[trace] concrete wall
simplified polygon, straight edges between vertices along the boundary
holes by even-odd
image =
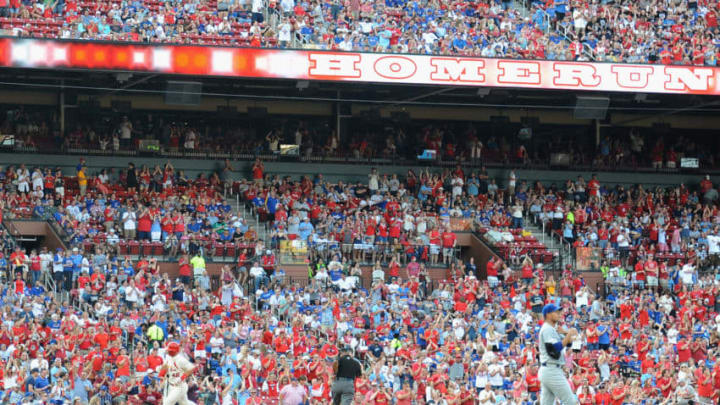
[[[288,277],[294,281],[303,285],[307,283],[307,266],[303,265],[281,265],[277,268],[283,269]],[[160,271],[164,273],[168,273],[171,278],[178,276],[179,268],[177,262],[160,262]],[[449,275],[447,269],[441,268],[429,268],[429,274],[432,281],[437,282],[447,279]],[[363,272],[361,279],[364,287],[368,288],[371,284],[372,267],[368,266],[360,266]],[[216,276],[220,276],[221,272],[222,263],[207,263],[206,269],[211,277]],[[407,275],[405,270],[401,268],[400,277],[405,278]]]
[[[374,164],[366,163],[348,163],[344,164],[328,163],[278,162],[265,162],[266,173],[273,175],[290,176],[295,180],[305,175],[314,176],[320,172],[327,180],[333,182],[340,180],[347,182],[367,181],[367,175]],[[702,175],[689,173],[605,172],[598,172],[598,178],[603,184],[612,185],[620,184],[627,185],[642,184],[646,187],[675,185],[682,183],[690,186],[698,184]],[[73,175],[80,156],[74,155],[55,155],[12,153],[0,153],[0,166],[25,164],[30,167],[39,166],[60,167],[68,175]],[[168,158],[113,157],[109,156],[88,156],[85,160],[91,174],[104,169],[112,169],[117,170],[126,168],[128,163],[132,162],[138,167],[145,165],[151,168],[166,163]],[[589,171],[559,170],[517,170],[518,179],[530,182],[540,181],[547,185],[554,183],[561,187],[567,179],[575,179],[581,174],[587,181],[593,173]],[[177,170],[183,170],[189,176],[221,170],[224,164],[222,160],[194,159],[169,159]],[[417,173],[426,168],[419,166],[387,166],[377,166],[380,173],[404,175],[411,169]],[[231,161],[235,170],[234,177],[238,179],[250,176],[251,161]],[[489,168],[489,176],[497,179],[499,185],[503,186],[509,176],[510,169],[498,168]]]
[[[47,223],[42,221],[16,221],[8,220],[4,223],[14,236],[39,236],[44,237],[44,244],[52,251],[59,247],[63,247],[63,244]],[[468,261],[471,257],[475,257],[475,262],[478,267],[481,279],[485,278],[486,264],[489,258],[496,255],[486,244],[473,234],[466,232],[458,234],[458,242],[462,241],[461,245],[467,247],[463,252],[463,260]],[[280,265],[279,268],[283,269],[288,277],[303,284],[307,283],[307,265]],[[598,272],[582,272],[587,285],[594,289],[602,285],[602,274]],[[160,272],[168,273],[171,278],[178,277],[179,266],[177,262],[160,262]],[[448,269],[442,268],[429,268],[430,280],[437,282],[447,279],[450,275]],[[211,277],[220,276],[222,266],[228,263],[219,263],[207,262],[207,272]],[[366,287],[370,286],[372,269],[370,266],[362,266],[363,273],[362,278],[363,285]],[[407,277],[405,270],[401,268],[400,277]],[[557,271],[552,273],[558,279],[560,275]]]
[[[43,245],[48,247],[51,252],[58,248],[64,248],[64,246],[57,234],[53,231],[48,223],[43,221],[20,221],[6,220],[4,222],[8,231],[16,237],[23,236],[27,236],[44,237]]]

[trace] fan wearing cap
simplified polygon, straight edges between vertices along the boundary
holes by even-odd
[[[167,348],[167,354],[164,364],[160,369],[159,374],[160,377],[166,377],[166,384],[163,391],[163,405],[195,405],[194,402],[190,401],[187,396],[188,386],[185,381],[192,373],[195,367],[180,351],[180,345],[176,342],[169,342]]]
[[[563,349],[571,344],[572,340],[577,334],[577,330],[573,328],[569,329],[564,338],[556,331],[557,325],[561,318],[561,314],[558,307],[553,304],[546,304],[542,311],[544,322],[539,333],[539,354],[541,366],[539,373],[539,379],[541,386],[540,405],[553,405],[558,398],[563,405],[574,405],[578,404],[577,398],[572,391],[562,368],[565,362]]]

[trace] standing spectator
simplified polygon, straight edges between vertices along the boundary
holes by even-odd
[[[178,262],[179,269],[178,273],[181,281],[184,285],[189,286],[191,285],[192,268],[190,262],[188,255],[184,253],[180,258]]]
[[[84,197],[86,194],[87,189],[88,181],[85,171],[86,170],[84,166],[80,165],[78,168],[77,174],[77,178],[80,195]]]
[[[122,120],[118,129],[120,136],[120,142],[122,147],[127,149],[131,147],[132,139],[133,125],[130,121],[127,116],[123,116]]]
[[[371,172],[368,176],[369,179],[368,184],[368,188],[370,192],[370,196],[376,194],[379,188],[379,175],[376,168],[371,168]]]
[[[61,284],[63,283],[64,277],[63,273],[64,269],[64,256],[62,248],[57,248],[52,260],[52,264],[53,278],[55,283],[56,289],[61,288]]]
[[[136,238],[137,221],[136,220],[137,217],[134,209],[128,204],[125,211],[122,216],[123,230],[125,239],[131,240],[135,240]]]
[[[64,184],[64,179],[61,171],[57,170],[54,180],[54,190],[57,200],[58,198],[61,203],[63,200],[65,195]]]
[[[26,164],[21,164],[17,171],[16,177],[17,185],[17,191],[20,193],[26,193],[30,192],[30,180],[31,182],[30,174],[28,170],[25,165]]]
[[[133,193],[137,190],[138,186],[137,172],[134,164],[129,162],[126,172],[126,185],[127,191]]]
[[[40,256],[37,255],[37,252],[34,248],[31,252],[28,260],[30,264],[30,270],[29,268],[30,276],[31,286],[36,286],[39,279],[41,275],[42,265]]]
[[[521,200],[515,200],[515,204],[511,207],[512,223],[512,227],[516,229],[523,228],[523,206]]]
[[[190,265],[191,265],[193,269],[193,273],[196,285],[200,288],[206,291],[210,289],[209,278],[207,274],[205,260],[199,250],[195,255],[190,261]]]
[[[252,170],[252,178],[256,185],[262,186],[264,175],[264,166],[259,158],[256,158],[255,162],[253,163]]]
[[[448,224],[441,236],[443,248],[443,262],[445,265],[449,265],[451,260],[454,255],[454,250],[457,244],[457,238],[454,232],[452,232],[450,227]]]
[[[138,240],[151,240],[151,231],[153,222],[151,218],[150,210],[146,207],[140,207],[137,222],[137,232]]]
[[[515,195],[517,179],[516,173],[514,169],[513,168],[510,172],[508,182],[508,197],[514,197]]]
[[[44,178],[42,174],[42,172],[40,168],[35,168],[32,174],[31,181],[32,179],[32,190],[39,190],[37,189],[43,190],[45,185],[44,182]]]
[[[24,251],[20,246],[16,246],[13,252],[10,256],[11,267],[13,274],[18,274],[22,277],[26,276],[27,269],[28,259]]]
[[[254,291],[259,290],[261,286],[268,283],[268,279],[265,270],[261,267],[259,262],[255,261],[249,271],[250,276],[253,278],[254,287]]]

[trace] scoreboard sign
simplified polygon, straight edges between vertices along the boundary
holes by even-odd
[[[715,95],[720,95],[720,69],[716,67],[577,62],[569,61],[544,61],[416,55],[243,48],[184,45],[118,43],[14,38],[1,38],[0,43],[0,67],[83,69],[114,71],[149,72],[201,76],[214,76],[384,83],[552,89]]]

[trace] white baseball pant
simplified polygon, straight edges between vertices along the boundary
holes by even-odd
[[[539,379],[541,386],[540,405],[554,405],[557,398],[563,405],[578,405],[579,403],[576,396],[571,389],[568,381],[561,368],[553,366],[548,367],[544,366],[539,369]]]
[[[165,391],[165,394],[163,398],[163,405],[197,405],[188,399],[187,395],[188,389],[188,385],[184,382],[179,385],[168,385]]]

